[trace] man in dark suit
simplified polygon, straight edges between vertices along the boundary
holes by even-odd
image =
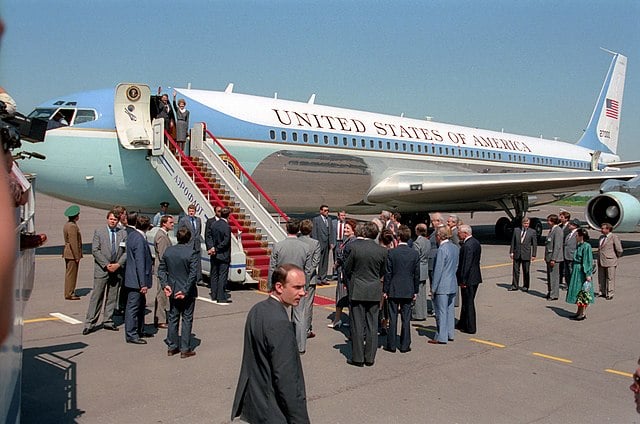
[[[248,423],[291,423],[302,424],[310,422],[307,410],[305,385],[301,361],[297,350],[296,339],[292,325],[288,318],[286,308],[290,306],[295,307],[305,295],[306,276],[302,269],[292,264],[284,264],[276,268],[271,275],[270,285],[271,289],[270,296],[252,307],[247,316],[244,335],[244,348],[241,369],[232,409],[231,419],[238,417]]]
[[[333,250],[333,243],[335,236],[333,233],[333,227],[331,218],[329,216],[329,207],[326,205],[321,205],[319,215],[313,218],[313,228],[311,236],[314,239],[319,241],[321,250],[320,261],[318,267],[318,285],[327,285],[327,274],[329,259],[329,253],[332,248]]]
[[[127,296],[127,301],[125,309],[125,336],[127,343],[140,344],[147,344],[141,337],[145,337],[144,328],[146,297],[147,292],[152,286],[152,256],[144,234],[150,228],[150,219],[145,216],[139,216],[134,212],[130,212],[127,217],[128,218],[126,249],[127,265],[125,269],[124,285]]]
[[[375,240],[379,231],[377,225],[372,222],[364,223],[362,231],[365,239],[358,239],[351,243],[351,252],[345,264],[345,272],[348,282],[348,289],[351,306],[351,314],[352,358],[348,363],[355,366],[373,365],[378,344],[378,316],[380,301],[382,297],[382,287],[381,280],[384,276],[386,271],[386,258],[387,252],[385,248],[377,244]]]
[[[188,243],[191,237],[188,229],[184,227],[179,229],[177,235],[178,245],[168,247],[161,258],[158,270],[158,279],[165,294],[169,299],[170,308],[169,312],[167,337],[165,341],[168,347],[168,356],[172,356],[180,352],[182,358],[187,358],[195,355],[195,352],[191,349],[190,340],[195,303],[197,297],[196,276],[197,269],[196,265],[197,257]],[[182,331],[179,337],[179,323],[182,317]]]
[[[536,231],[530,228],[530,218],[523,218],[521,227],[515,228],[512,239],[510,249],[510,257],[513,262],[512,285],[508,291],[517,291],[519,286],[520,272],[520,268],[522,268],[523,276],[523,291],[528,291],[530,286],[530,268],[531,262],[535,261],[537,253],[537,236]]]
[[[231,301],[227,296],[225,289],[227,284],[229,267],[231,255],[231,230],[228,221],[230,210],[228,207],[223,207],[220,212],[220,219],[211,218],[207,220],[205,232],[205,240],[207,251],[210,257],[211,265],[210,280],[211,278],[211,297],[217,305],[228,305]]]
[[[461,245],[459,262],[457,270],[457,280],[461,290],[461,307],[460,318],[458,324],[458,329],[463,332],[470,334],[476,334],[476,322],[475,297],[478,286],[482,281],[480,266],[481,254],[481,246],[478,240],[472,237],[472,228],[468,225],[464,224],[459,226],[458,233]]]
[[[401,225],[398,229],[399,245],[388,252],[386,263],[386,272],[384,277],[383,294],[389,303],[389,325],[385,350],[392,352],[396,351],[398,312],[400,311],[402,324],[400,336],[400,352],[407,352],[411,350],[411,329],[410,325],[411,315],[411,304],[416,298],[419,291],[420,277],[420,257],[418,251],[407,246],[407,242],[411,237],[411,231],[407,226]]]
[[[118,304],[118,298],[122,283],[123,273],[126,257],[125,244],[127,237],[127,232],[118,226],[119,216],[117,212],[113,210],[107,213],[107,225],[95,230],[92,245],[92,252],[94,259],[94,284],[86,316],[85,324],[82,335],[87,335],[94,331],[104,303],[103,328],[114,331],[118,330],[113,321],[113,316]]]
[[[564,286],[561,284],[562,289],[567,289],[571,280],[571,277],[573,269],[573,259],[577,246],[576,232],[579,227],[580,229],[580,221],[574,218],[565,224],[569,231],[564,232],[563,255],[564,260],[562,274],[560,281],[564,278]]]
[[[196,216],[196,204],[192,204],[188,206],[187,213],[189,215],[180,217],[177,229],[184,227],[190,230],[191,236],[190,244],[191,244],[199,259],[197,266],[197,281],[202,281],[201,259],[200,259],[202,239],[201,232],[202,234],[202,223],[200,218]]]

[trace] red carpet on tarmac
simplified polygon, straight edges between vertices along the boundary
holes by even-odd
[[[322,296],[320,296],[316,294],[314,298],[314,305],[319,306],[324,306],[335,305],[335,299]]]

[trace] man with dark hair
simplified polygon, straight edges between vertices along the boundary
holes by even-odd
[[[182,358],[187,358],[197,354],[191,349],[190,340],[195,303],[197,297],[196,280],[196,262],[198,258],[194,253],[192,248],[187,244],[191,237],[190,231],[185,227],[178,229],[177,235],[178,245],[168,247],[161,258],[158,270],[158,278],[165,294],[169,299],[170,308],[169,312],[167,337],[165,341],[168,347],[168,356],[172,356],[180,352]],[[182,331],[179,337],[179,323],[182,319]]]
[[[428,273],[429,269],[429,258],[431,247],[431,243],[427,236],[427,225],[424,223],[420,223],[416,225],[415,229],[417,237],[413,244],[412,248],[418,252],[419,258],[419,267],[420,271],[419,276],[419,289],[412,311],[411,319],[417,321],[422,321],[426,320],[428,313],[428,298],[427,281],[429,277]]]
[[[224,290],[227,284],[229,267],[231,259],[231,230],[228,222],[228,218],[230,214],[230,208],[224,206],[220,211],[220,219],[211,218],[207,220],[205,231],[205,240],[207,251],[210,257],[211,265],[210,279],[211,281],[211,297],[214,302],[219,305],[228,305],[231,301]]]
[[[318,241],[310,237],[313,226],[312,220],[306,219],[301,221],[300,226],[300,231],[298,236],[299,240],[307,244],[311,252],[311,274],[307,276],[308,284],[304,287],[307,294],[303,301],[304,305],[304,319],[307,330],[307,338],[313,338],[315,335],[312,330],[313,306],[316,291],[317,277],[317,269],[320,257],[320,246]]]
[[[200,259],[202,239],[202,223],[200,218],[196,214],[197,209],[195,204],[189,204],[187,211],[187,216],[180,217],[178,224],[178,229],[185,227],[190,230],[191,236],[190,244],[191,244],[199,259],[197,266],[197,282],[202,280],[201,261]]]
[[[107,213],[106,225],[95,230],[92,245],[92,254],[94,258],[94,284],[89,303],[84,328],[82,334],[87,335],[94,331],[104,304],[103,325],[104,329],[116,331],[118,330],[113,321],[113,316],[118,305],[118,299],[121,288],[124,268],[126,257],[125,245],[127,238],[127,232],[119,227],[119,218],[118,211],[112,210]]]
[[[170,215],[162,215],[159,220],[160,227],[157,231],[154,238],[154,247],[156,255],[154,265],[155,274],[157,279],[159,278],[158,271],[161,259],[166,249],[172,245],[172,243],[169,237],[169,232],[173,231],[174,223],[174,218]],[[154,306],[154,325],[158,328],[167,328],[167,313],[169,309],[169,301],[163,290],[163,287],[157,281],[157,291]]]
[[[334,247],[333,243],[335,238],[332,221],[329,215],[329,207],[324,204],[320,206],[320,214],[313,218],[313,229],[311,237],[319,242],[321,251],[320,256],[320,261],[318,267],[318,285],[327,285],[327,274],[329,259],[329,252]]]
[[[283,264],[272,270],[270,282],[270,296],[252,307],[247,316],[244,335],[244,348],[241,369],[232,409],[231,419],[238,417],[248,423],[291,423],[302,424],[310,422],[307,410],[305,385],[301,361],[297,351],[296,338],[286,310],[289,306],[296,307],[305,295],[306,275],[301,268],[291,264]]]
[[[530,266],[537,256],[537,235],[534,229],[529,228],[530,222],[530,218],[523,218],[521,227],[515,228],[512,239],[510,249],[510,257],[513,261],[512,280],[512,285],[508,291],[517,291],[519,286],[520,272],[520,268],[522,268],[523,280],[523,291],[528,292],[530,285]]]
[[[282,264],[292,264],[304,270],[306,277],[307,285],[312,271],[312,252],[309,246],[305,243],[297,238],[297,234],[300,228],[300,221],[292,217],[286,224],[287,238],[278,242],[273,247],[270,261],[269,276],[269,280],[271,283],[273,274]],[[306,349],[307,329],[304,313],[305,303],[307,299],[305,296],[296,306],[292,308],[292,320],[295,326],[295,332],[298,345],[298,349],[300,353],[305,353]]]
[[[125,276],[124,285],[127,296],[127,303],[125,309],[125,337],[127,343],[140,344],[147,344],[141,337],[148,335],[144,332],[144,319],[147,290],[152,287],[152,257],[144,234],[150,228],[150,219],[145,216],[139,216],[134,212],[130,212],[127,217],[128,221],[126,248],[127,266],[125,270]]]
[[[363,365],[372,366],[375,360],[376,350],[378,346],[378,316],[382,294],[381,279],[385,276],[387,249],[377,244],[375,240],[379,232],[377,225],[371,221],[363,225],[362,232],[364,239],[358,239],[351,243],[351,251],[345,264],[345,273],[347,277],[349,297],[351,306],[350,310],[351,314],[352,358],[347,362],[351,365],[362,367]]]
[[[545,261],[547,265],[547,275],[548,287],[547,300],[554,301],[558,299],[559,295],[560,265],[564,258],[563,251],[564,240],[563,231],[558,225],[559,220],[558,216],[554,214],[550,214],[547,219],[550,230],[547,236],[545,246]]]
[[[564,236],[563,247],[563,266],[560,271],[561,272],[560,281],[560,288],[567,289],[571,281],[571,277],[573,269],[573,260],[577,245],[576,232],[579,227],[580,229],[580,221],[577,219],[572,219],[565,224],[565,228],[569,230],[563,232]],[[564,285],[562,282],[564,278]]]
[[[400,352],[410,352],[411,336],[410,320],[411,316],[411,304],[416,298],[419,291],[420,277],[420,257],[419,252],[407,246],[407,242],[411,237],[411,231],[409,227],[402,225],[397,230],[399,241],[398,246],[387,253],[386,272],[384,277],[383,296],[389,301],[389,328],[387,332],[387,342],[384,350],[396,352],[397,336],[398,311],[401,315]]]

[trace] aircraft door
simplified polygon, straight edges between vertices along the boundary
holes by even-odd
[[[150,149],[153,138],[153,134],[150,116],[150,89],[146,84],[124,83],[117,85],[114,102],[114,112],[116,127],[118,138],[122,146],[127,149]]]

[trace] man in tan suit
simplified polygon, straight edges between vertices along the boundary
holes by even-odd
[[[68,222],[63,226],[64,246],[63,256],[66,265],[64,295],[66,300],[80,300],[80,297],[76,296],[75,291],[76,286],[79,262],[82,257],[82,240],[80,231],[77,222],[79,219],[80,208],[76,205],[72,205],[65,210],[64,215],[68,218]]]
[[[601,235],[599,239],[598,257],[598,278],[600,295],[608,300],[613,298],[615,286],[615,275],[618,262],[618,258],[622,256],[623,251],[620,240],[616,235],[612,233],[612,225],[604,222],[601,226]]]
[[[159,218],[159,223],[160,227],[156,233],[154,239],[155,257],[154,272],[157,281],[158,277],[158,270],[161,258],[164,254],[166,249],[172,245],[171,241],[168,234],[173,231],[174,225],[174,218],[170,215],[164,215]],[[154,325],[158,328],[168,328],[167,313],[169,309],[169,300],[160,284],[156,281],[157,292],[154,304]]]

